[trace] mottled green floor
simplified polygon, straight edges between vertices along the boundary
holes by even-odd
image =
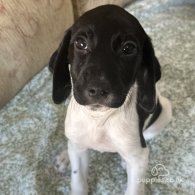
[[[159,85],[161,93],[172,100],[173,108],[173,118],[171,122],[158,137],[148,143],[151,153],[146,179],[149,181],[153,177],[151,172],[157,164],[162,164],[168,172],[168,176],[158,176],[162,179],[160,182],[148,183],[146,186],[148,195],[194,195],[195,187],[194,180],[195,182],[195,2],[191,0],[146,0],[139,1],[126,8],[138,18],[153,41],[157,55],[162,66],[163,77]],[[65,112],[65,107],[62,105],[58,106],[53,104],[51,98],[51,82],[52,78],[47,69],[44,69],[41,73],[36,76],[11,102],[0,111],[0,195],[68,195],[70,185],[70,173],[63,175],[56,172],[53,167],[53,163],[54,157],[66,147],[66,140],[63,134],[63,124]],[[120,157],[116,154],[111,154],[107,153],[103,154],[91,151],[90,156],[90,178],[89,176],[90,190],[92,195],[122,195],[126,185],[126,176],[125,172],[120,165]]]

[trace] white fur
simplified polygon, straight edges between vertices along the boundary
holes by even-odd
[[[145,172],[147,167],[149,150],[146,148],[142,148],[140,141],[138,116],[136,108],[137,90],[137,84],[135,84],[128,93],[126,100],[122,106],[116,109],[112,108],[103,108],[95,111],[86,106],[83,106],[77,103],[73,96],[70,101],[67,112],[65,123],[65,134],[69,140],[68,147],[68,151],[72,169],[71,178],[71,195],[88,195],[88,189],[87,180],[88,174],[88,156],[87,149],[89,148],[103,152],[115,152],[119,153],[126,163],[127,175],[128,179],[127,188],[125,195],[144,195],[144,184],[138,181],[144,178]],[[163,107],[162,112],[156,122],[150,127],[143,132],[146,139],[150,138],[158,133],[160,129],[164,127],[170,119],[171,115],[171,108],[167,99],[162,97],[159,94],[159,99],[162,106]]]
[[[169,123],[172,117],[172,109],[170,101],[166,98],[158,94],[158,96],[160,103],[162,107],[162,110],[158,118],[153,124],[143,131],[143,133],[145,140],[149,140],[153,138],[160,133],[163,128],[164,128],[167,123]]]
[[[68,107],[67,114],[65,122],[65,133],[68,139],[72,142],[79,145],[83,147],[90,148],[97,150],[101,152],[116,152],[123,153],[129,155],[130,150],[132,146],[136,145],[140,146],[140,142],[138,126],[138,116],[136,110],[136,101],[137,87],[133,87],[128,96],[132,99],[127,100],[121,107],[116,109],[112,108],[105,108],[99,111],[100,110],[92,111],[89,107],[83,106],[77,103],[73,96]]]
[[[126,195],[138,195],[144,194],[144,189],[143,184],[139,183],[137,179],[143,178],[144,176],[147,165],[148,152],[147,148],[141,148],[138,125],[138,116],[136,110],[137,86],[135,85],[130,91],[124,105],[117,109],[107,108],[96,111],[91,110],[90,107],[82,106],[77,103],[73,96],[68,107],[65,125],[65,133],[69,140],[69,152],[72,169],[72,179],[71,183],[72,191],[72,195],[87,195],[87,168],[86,163],[87,148],[91,148],[103,152],[118,152],[126,162],[127,166],[128,180]]]

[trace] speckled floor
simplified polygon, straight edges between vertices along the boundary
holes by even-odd
[[[171,99],[173,106],[173,117],[172,121],[159,136],[149,142],[150,154],[149,166],[146,177],[146,190],[149,195],[195,195],[195,90],[195,0],[145,0],[143,1],[138,1],[127,7],[126,9],[136,16],[152,39],[155,47],[156,54],[162,66],[162,71],[163,75],[159,87],[163,95]],[[66,147],[66,140],[63,134],[63,124],[65,112],[65,107],[61,105],[59,106],[53,104],[51,98],[51,83],[52,77],[46,68],[41,73],[36,76],[11,102],[0,111],[0,195],[67,195],[70,187],[70,172],[64,175],[57,173],[53,167],[53,163],[54,157]],[[90,195],[122,195],[126,185],[126,175],[120,164],[120,159],[118,155],[109,153],[101,154],[97,152],[91,151],[89,179],[90,191]],[[154,180],[154,175],[155,169],[159,164],[163,166],[164,176],[159,176],[160,180]]]

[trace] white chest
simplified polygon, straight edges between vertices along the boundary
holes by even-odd
[[[83,106],[78,105],[73,99],[69,105],[65,122],[65,134],[68,139],[75,143],[87,148],[89,148],[103,152],[119,152],[125,148],[129,151],[132,147],[132,150],[136,144],[140,144],[139,136],[138,123],[138,117],[134,109],[136,108],[132,108],[129,110],[125,111],[122,109],[115,109],[94,115],[90,113],[83,110]]]
[[[96,150],[103,152],[106,151],[111,152],[115,152],[115,147],[110,136],[109,129],[105,126],[98,126],[95,121],[89,121],[91,120],[85,121],[82,120],[74,122],[72,125],[65,126],[65,133],[68,138],[69,139],[73,142],[78,144],[84,147],[90,148]]]

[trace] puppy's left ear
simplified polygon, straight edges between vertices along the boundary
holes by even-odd
[[[54,103],[58,104],[63,102],[69,95],[71,91],[71,81],[69,71],[68,52],[70,39],[71,37],[71,29],[68,29],[65,33],[64,37],[58,48],[52,55],[49,62],[49,68],[50,70],[53,74],[53,99]]]
[[[138,86],[138,103],[141,108],[148,113],[152,113],[154,111],[156,104],[156,90],[155,85],[157,81],[161,78],[161,74],[160,65],[156,57],[155,56],[154,50],[150,39],[151,38],[147,37],[144,44],[143,48],[143,52],[142,65],[139,70],[138,75],[138,80],[137,78]]]

